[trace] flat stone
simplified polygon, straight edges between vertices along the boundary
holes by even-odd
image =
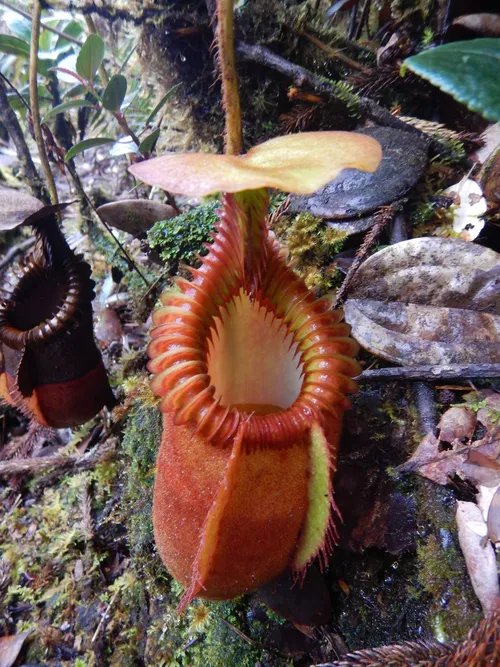
[[[373,215],[370,216],[343,220],[329,221],[326,223],[328,227],[337,231],[348,235],[352,235],[364,232],[371,228],[376,223],[376,217]]]
[[[375,173],[364,172],[356,169],[346,169],[335,179],[313,194],[304,196],[292,195],[289,211],[294,213],[307,212],[315,216],[327,219],[343,219],[367,214],[380,206],[389,204],[405,195],[419,180],[427,164],[428,141],[416,133],[385,127],[372,127],[358,132],[372,137],[379,141],[383,150],[383,157],[380,165]]]

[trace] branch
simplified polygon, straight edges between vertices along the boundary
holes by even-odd
[[[0,76],[0,120],[6,128],[9,135],[16,148],[17,155],[20,162],[23,175],[30,188],[33,195],[45,203],[49,203],[49,199],[45,190],[43,182],[38,173],[32,159],[31,154],[27,145],[23,131],[16,116],[9,103],[4,82]]]
[[[363,371],[356,379],[356,381],[366,383],[374,381],[412,380],[422,380],[434,382],[446,380],[479,379],[483,379],[500,378],[500,364],[496,363],[482,363],[480,364],[465,364],[431,365],[393,367],[376,369]]]
[[[116,438],[110,438],[98,448],[85,455],[78,454],[63,456],[51,456],[35,458],[17,459],[0,462],[0,477],[22,474],[25,475],[38,475],[54,468],[51,475],[59,476],[63,473],[68,474],[72,474],[90,469],[100,462],[111,457],[115,453],[117,443]]]
[[[236,46],[237,53],[244,60],[257,63],[271,68],[290,78],[298,86],[308,85],[317,92],[338,101],[338,91],[334,84],[326,78],[319,76],[300,66],[292,63],[264,47],[256,45],[250,45],[240,42]],[[353,95],[353,101],[357,102],[359,109],[364,115],[382,125],[395,128],[425,136],[418,129],[407,124],[380,106],[375,102],[366,97]]]
[[[30,103],[35,137],[42,166],[48,185],[52,204],[58,204],[58,199],[57,190],[46,151],[41,125],[38,94],[38,79],[37,74],[41,8],[41,0],[34,0],[32,18],[32,27],[30,47],[29,76]]]

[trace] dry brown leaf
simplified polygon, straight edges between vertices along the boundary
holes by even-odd
[[[19,655],[25,640],[32,633],[32,629],[19,634],[0,637],[0,667],[12,667],[16,661]]]
[[[352,326],[354,336],[363,347],[373,354],[393,362],[405,365],[430,364],[500,363],[500,300],[498,296],[498,283],[500,279],[500,255],[489,249],[457,239],[423,237],[402,242],[383,249],[371,257],[360,267],[350,288],[344,308],[346,321]]]
[[[43,208],[43,204],[35,198],[23,192],[6,188],[0,188],[0,230],[10,230],[22,224],[27,217]]]
[[[494,487],[500,483],[500,472],[497,466],[500,455],[500,395],[488,390],[470,394],[465,397],[468,401],[462,406],[449,408],[442,416],[436,433],[427,433],[408,462],[399,467],[399,471],[416,472],[436,483],[446,485],[456,474],[463,479],[467,479],[476,484]],[[471,442],[478,421],[485,429],[485,434],[481,439]],[[477,412],[468,407],[473,401],[476,408]]]
[[[480,509],[475,503],[458,501],[456,515],[459,541],[466,563],[472,585],[485,614],[492,612],[500,602],[500,589],[495,550],[487,539],[487,527]]]

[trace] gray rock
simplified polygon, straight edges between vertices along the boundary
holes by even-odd
[[[427,163],[428,142],[418,134],[387,127],[372,127],[358,132],[376,138],[383,147],[383,160],[375,173],[364,172],[356,169],[346,169],[335,179],[313,194],[304,196],[292,195],[289,211],[294,213],[307,212],[318,217],[329,219],[343,219],[367,214],[380,206],[389,204],[404,195],[414,186],[421,176]]]

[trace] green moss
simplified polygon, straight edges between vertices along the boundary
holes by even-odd
[[[426,604],[428,621],[437,639],[442,641],[463,639],[469,630],[481,617],[480,607],[474,593],[458,541],[455,519],[455,499],[447,489],[436,486],[425,480],[419,480],[420,513],[428,534],[419,543],[417,548],[418,570],[417,586],[409,589],[409,593],[414,597],[422,597]]]
[[[124,491],[122,500],[123,516],[127,526],[131,554],[140,561],[144,558],[147,563],[153,548],[152,499],[156,457],[160,442],[162,429],[161,414],[157,407],[144,402],[144,398],[136,402],[130,412],[126,423],[122,445],[126,463],[126,470],[124,476]],[[136,385],[133,390],[138,390]]]
[[[186,213],[171,219],[155,223],[148,233],[148,240],[150,247],[158,251],[162,259],[170,264],[175,268],[181,262],[189,262],[193,260],[196,254],[201,252],[203,248],[203,243],[208,241],[217,217],[216,212],[220,205],[217,201],[212,201],[197,207]]]
[[[348,235],[327,226],[324,221],[307,213],[301,213],[293,218],[289,216],[281,216],[275,223],[273,229],[278,237],[288,249],[290,254],[290,260],[295,260],[296,264],[294,269],[304,280],[308,288],[322,294],[336,286],[339,280],[337,269],[331,265],[332,257],[339,252],[347,239]]]

